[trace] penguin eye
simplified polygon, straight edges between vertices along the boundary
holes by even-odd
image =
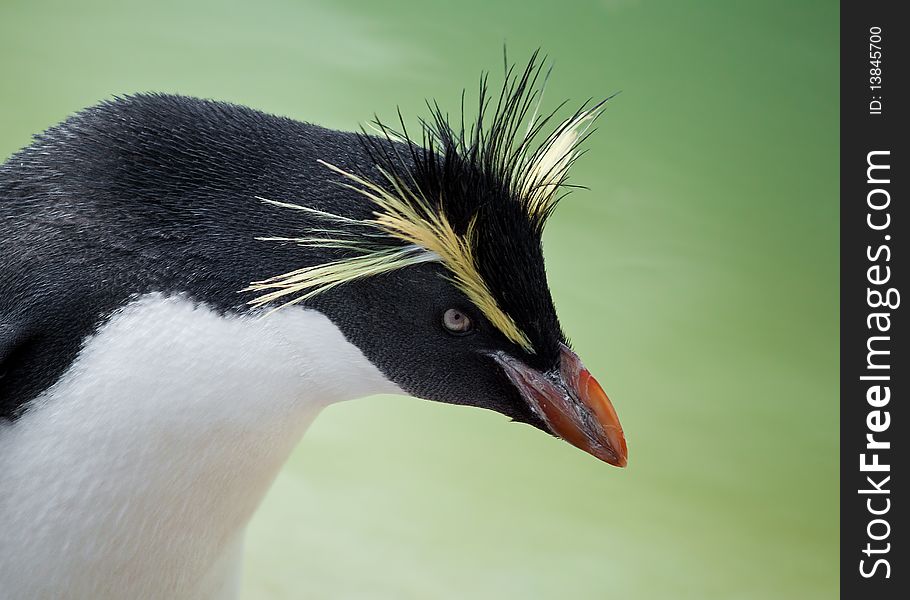
[[[473,330],[473,324],[470,318],[464,313],[456,309],[447,309],[443,316],[443,326],[450,332],[456,334],[466,334]]]

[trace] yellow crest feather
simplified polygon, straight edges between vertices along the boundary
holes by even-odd
[[[605,100],[589,109],[582,110],[562,123],[538,148],[528,159],[519,162],[516,178],[521,181],[519,196],[523,201],[531,218],[542,218],[551,210],[556,200],[556,194],[565,180],[568,170],[578,155],[577,145],[582,141],[590,126],[600,113]]]
[[[359,254],[327,263],[303,268],[249,284],[243,291],[263,292],[248,304],[261,306],[288,296],[293,297],[278,308],[300,302],[347,282],[430,261],[440,261],[451,274],[451,280],[501,333],[527,351],[533,353],[533,346],[511,317],[502,310],[478,270],[473,252],[474,220],[463,235],[459,235],[444,214],[432,208],[425,198],[390,173],[380,170],[393,191],[320,159],[319,162],[355,184],[341,184],[369,198],[377,208],[372,219],[357,220],[294,204],[259,198],[264,201],[277,206],[305,211],[330,221],[375,228],[390,236],[410,244],[409,246],[371,247],[362,240],[344,237],[344,231],[320,230],[335,233],[340,237],[257,238],[266,241],[290,241],[304,246],[353,250]]]

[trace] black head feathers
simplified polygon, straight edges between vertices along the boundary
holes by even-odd
[[[343,257],[325,264],[310,266],[253,283],[246,289],[262,293],[251,304],[296,303],[349,281],[425,262],[441,262],[451,280],[502,335],[528,355],[556,356],[558,342],[563,339],[547,286],[541,246],[544,224],[567,189],[568,170],[580,154],[577,147],[587,136],[605,101],[592,105],[586,104],[546,134],[563,105],[545,115],[539,112],[547,76],[536,52],[522,71],[509,66],[498,98],[489,93],[488,75],[481,76],[477,117],[466,127],[463,94],[461,119],[455,125],[436,103],[428,103],[431,118],[420,121],[420,136],[411,137],[399,113],[400,128],[394,129],[377,120],[372,126],[380,135],[361,134],[361,140],[375,165],[371,172],[349,172],[324,161],[325,167],[339,173],[339,183],[369,198],[375,207],[371,219],[352,219],[298,205],[261,198],[264,202],[310,213],[324,221],[327,226],[295,238],[263,238],[343,251]]]

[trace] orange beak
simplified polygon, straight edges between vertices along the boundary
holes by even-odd
[[[610,464],[624,468],[627,463],[627,448],[621,425],[613,405],[600,385],[584,366],[578,356],[564,345],[560,346],[560,365],[558,370],[542,373],[503,353],[497,353],[494,357],[532,409],[545,423],[555,435],[598,458]]]

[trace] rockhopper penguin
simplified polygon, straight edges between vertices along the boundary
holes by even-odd
[[[329,403],[383,392],[490,409],[553,434],[613,465],[627,464],[624,435],[609,399],[566,342],[548,290],[541,245],[543,225],[566,190],[566,175],[603,102],[562,117],[539,111],[545,74],[536,55],[525,68],[508,69],[501,92],[491,93],[482,77],[478,115],[469,126],[453,122],[433,103],[418,135],[377,122],[370,133],[338,132],[222,102],[147,93],[103,102],[49,129],[0,167],[0,597],[6,600],[49,598],[207,598],[235,596],[244,528],[281,466],[318,412]]]

